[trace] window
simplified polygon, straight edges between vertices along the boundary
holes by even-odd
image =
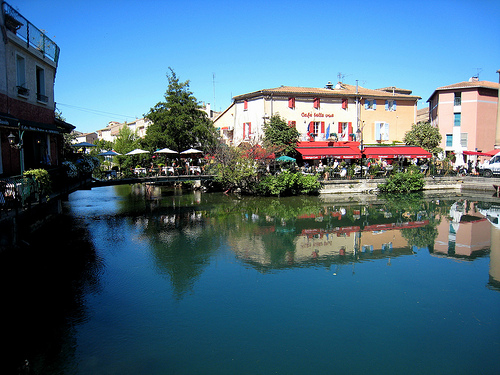
[[[350,134],[352,134],[353,133],[352,122],[339,122],[338,125],[338,139],[342,141],[346,141],[350,139]]]
[[[245,99],[243,103],[244,109],[244,110],[248,110],[248,101],[246,100]]]
[[[29,95],[29,91],[27,87],[26,86],[26,72],[25,61],[24,57],[20,56],[21,55],[16,55],[16,65],[17,81],[17,85],[18,95],[27,96]]]
[[[243,124],[243,137],[244,141],[245,139],[248,140],[251,136],[251,123],[249,122]]]
[[[452,147],[453,145],[453,135],[451,134],[446,134],[446,147]]]
[[[317,135],[325,132],[325,122],[319,122],[313,121],[309,123],[308,133]]]
[[[381,122],[376,122],[375,125],[375,139],[378,141],[388,141],[389,139],[389,123]]]
[[[396,111],[396,100],[386,100],[385,103],[385,110],[388,111]]]
[[[461,113],[454,113],[454,126],[460,126],[461,124]]]
[[[376,100],[374,99],[371,100],[365,99],[365,110],[376,110]]]
[[[460,106],[461,104],[461,92],[455,92],[454,95],[454,105],[456,106]]]
[[[290,97],[289,99],[288,97],[288,107],[291,109],[295,109],[295,99],[294,97]]]
[[[467,149],[468,139],[468,133],[461,133],[460,136],[460,141],[461,147]]]
[[[314,108],[316,109],[320,109],[320,98],[314,98],[313,105]]]
[[[44,69],[37,67],[36,70],[36,84],[37,92],[36,90],[37,96],[37,100],[41,102],[46,103],[48,102],[48,98],[45,94],[45,78]]]

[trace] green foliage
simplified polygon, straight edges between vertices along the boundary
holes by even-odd
[[[280,148],[283,155],[294,155],[296,152],[296,145],[299,139],[300,134],[295,127],[289,126],[285,120],[278,115],[273,115],[270,120],[264,126],[264,139],[263,143],[265,147],[270,147],[274,146]]]
[[[221,183],[225,189],[239,189],[243,192],[249,193],[253,192],[258,176],[256,160],[243,156],[242,152],[238,149],[221,145],[218,150],[215,156],[216,160],[215,166],[216,180]]]
[[[406,133],[403,139],[404,143],[408,145],[412,145],[421,147],[434,155],[436,155],[443,150],[439,147],[442,137],[438,128],[433,126],[428,122],[420,122],[417,124],[413,124],[411,130]]]
[[[51,186],[52,184],[50,176],[47,170],[43,169],[30,169],[32,170],[25,171],[23,175],[25,177],[31,177],[35,179],[39,186],[41,195],[42,194],[46,194],[50,193],[52,188]]]
[[[379,190],[384,193],[396,193],[398,194],[403,193],[414,192],[422,190],[425,184],[424,178],[423,174],[418,171],[411,170],[406,172],[400,172],[393,174],[388,178],[386,182],[378,185]]]
[[[152,124],[148,127],[146,136],[141,142],[142,146],[152,151],[161,148],[167,147],[178,151],[182,151],[191,147],[201,148],[204,152],[214,147],[217,142],[217,133],[212,123],[208,118],[189,89],[189,81],[180,82],[173,70],[169,68],[171,73],[167,73],[168,83],[168,87],[164,96],[165,101],[159,102],[146,114],[146,118],[152,121]]]
[[[316,176],[310,175],[304,175],[298,172],[284,171],[277,175],[270,175],[263,178],[257,186],[257,193],[261,195],[284,196],[288,195],[309,194],[313,194],[318,192],[321,186],[321,185]]]

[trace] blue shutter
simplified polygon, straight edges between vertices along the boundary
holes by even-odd
[[[385,110],[388,111],[389,109],[389,101],[387,100],[385,100]]]
[[[376,99],[373,99],[373,110],[376,110]]]
[[[393,111],[396,111],[396,100],[394,100],[393,103]]]
[[[379,123],[375,123],[375,140],[381,140],[380,135],[380,130],[381,124]]]
[[[367,110],[369,105],[369,100],[365,99],[364,103],[365,101],[365,110]]]

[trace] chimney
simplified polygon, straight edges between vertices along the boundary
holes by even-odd
[[[333,90],[333,85],[329,80],[325,87],[327,89]]]

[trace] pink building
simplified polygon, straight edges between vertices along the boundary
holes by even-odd
[[[468,81],[437,88],[428,100],[431,124],[438,127],[442,136],[441,147],[446,151],[453,151],[456,155],[465,151],[477,151],[486,152],[492,150],[495,144],[496,119],[497,113],[499,83],[478,80],[475,76]]]

